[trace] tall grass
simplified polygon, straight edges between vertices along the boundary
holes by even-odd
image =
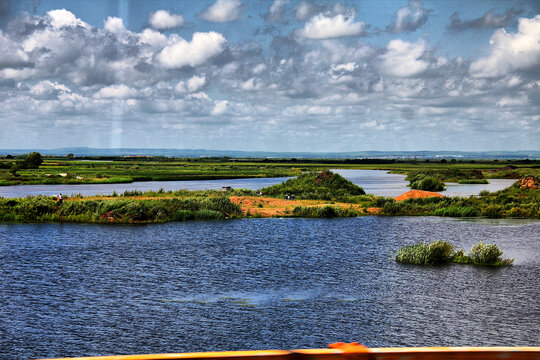
[[[195,198],[167,198],[147,200],[116,198],[96,200],[87,199],[72,201],[67,201],[60,205],[48,197],[31,197],[20,199],[0,199],[0,221],[41,222],[54,221],[83,222],[145,223],[205,219],[218,219],[241,216],[241,209],[227,198],[223,197]]]
[[[480,242],[473,246],[467,256],[462,249],[455,252],[455,246],[445,241],[436,241],[430,244],[426,243],[419,243],[403,247],[396,252],[395,260],[400,263],[406,264],[423,265],[436,265],[453,263],[466,264],[470,264],[480,266],[507,266],[513,264],[513,259],[501,259],[503,252],[495,244],[484,244]]]

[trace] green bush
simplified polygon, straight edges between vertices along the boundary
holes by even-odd
[[[443,264],[451,262],[454,249],[453,245],[444,241],[436,241],[430,244],[426,243],[420,243],[404,247],[398,250],[396,257],[396,261],[400,263],[422,265],[432,265]]]
[[[441,191],[445,190],[444,183],[440,180],[436,178],[427,176],[419,180],[413,181],[410,183],[410,187],[413,189],[428,191]]]
[[[480,216],[481,212],[478,208],[470,206],[460,207],[462,206],[453,206],[437,209],[434,214],[437,216],[450,217],[475,217]]]
[[[225,217],[221,212],[212,210],[200,210],[195,212],[195,219],[200,220],[210,220],[225,219]]]
[[[421,265],[432,265],[453,263],[466,264],[470,264],[482,266],[507,266],[513,264],[513,259],[501,259],[502,251],[495,245],[485,245],[481,242],[473,246],[467,256],[462,249],[454,253],[455,247],[450,243],[443,241],[436,241],[430,244],[426,243],[419,243],[403,247],[396,254],[395,259],[398,263]]]
[[[469,256],[473,261],[474,263],[482,265],[496,265],[501,263],[510,264],[513,262],[513,259],[501,259],[503,252],[494,244],[484,244],[481,242],[479,242],[470,249]]]
[[[360,187],[354,184],[350,181],[337,174],[327,171],[317,172],[302,173],[296,178],[290,179],[280,184],[261,189],[262,193],[266,195],[284,197],[286,194],[293,195],[298,199],[310,199],[327,200],[342,201],[347,199],[352,196],[365,195],[365,191]]]
[[[465,179],[463,180],[459,180],[458,183],[461,184],[489,184],[488,180],[484,179]]]

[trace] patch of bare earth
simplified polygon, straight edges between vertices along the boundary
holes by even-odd
[[[434,192],[419,190],[412,190],[410,191],[405,193],[395,198],[396,201],[400,201],[410,199],[422,198],[437,197],[444,197],[444,195]]]
[[[331,203],[327,201],[315,200],[289,200],[266,197],[246,196],[234,196],[230,197],[231,202],[239,205],[244,214],[254,216],[268,217],[285,216],[291,214],[293,210],[296,206],[313,207],[334,206],[346,209],[351,208],[360,211],[365,208],[357,204],[341,203]],[[364,211],[370,214],[377,214],[380,210],[380,208],[368,208]]]

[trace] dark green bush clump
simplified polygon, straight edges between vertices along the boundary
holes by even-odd
[[[433,265],[449,263],[451,261],[451,257],[454,250],[454,246],[447,242],[441,241],[436,241],[430,244],[426,243],[420,243],[407,246],[397,251],[396,258],[397,262],[408,264],[425,265]]]
[[[475,217],[480,216],[481,212],[478,208],[470,206],[466,206],[462,207],[458,206],[452,206],[444,208],[438,209],[433,213],[437,216],[452,217]]]
[[[264,195],[277,196],[281,197],[287,194],[291,195],[295,195],[296,199],[310,199],[325,200],[346,201],[353,196],[365,195],[365,191],[360,187],[354,184],[350,181],[337,174],[327,171],[315,172],[303,173],[296,178],[288,180],[282,183],[265,188],[261,190]]]
[[[443,241],[436,241],[430,244],[426,243],[419,243],[412,245],[406,246],[398,250],[395,259],[398,263],[421,265],[434,265],[454,263],[465,264],[469,264],[481,266],[507,266],[513,264],[513,259],[501,259],[503,252],[494,244],[484,245],[481,241],[472,247],[467,256],[462,249],[454,252],[455,247],[450,243]]]
[[[444,183],[440,180],[436,178],[428,176],[426,176],[414,181],[411,181],[410,186],[413,189],[428,191],[441,191],[445,190]]]
[[[88,222],[141,223],[149,223],[173,221],[220,219],[239,216],[242,214],[239,206],[233,203],[226,197],[190,198],[181,199],[175,198],[165,198],[154,200],[144,200],[119,197],[102,200],[65,201],[62,205],[57,203],[48,197],[29,197],[22,199],[0,199],[0,221],[45,222],[49,221]]]
[[[459,180],[458,183],[461,184],[489,184],[488,180],[484,179],[465,179],[463,180]]]

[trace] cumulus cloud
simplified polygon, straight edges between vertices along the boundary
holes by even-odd
[[[104,29],[112,33],[119,34],[121,34],[127,31],[125,27],[121,18],[115,17],[108,17],[104,24]]]
[[[266,21],[273,22],[278,22],[282,20],[284,13],[284,7],[288,4],[290,0],[274,0],[272,4],[269,9],[269,12],[264,16]]]
[[[216,101],[214,108],[211,112],[212,115],[219,115],[223,114],[227,110],[229,103],[227,100]]]
[[[77,125],[78,145],[108,147],[105,134],[122,130],[118,125],[124,123],[123,136],[133,146],[155,146],[144,134],[153,133],[171,148],[180,141],[187,147],[207,146],[230,148],[235,144],[256,149],[265,141],[269,147],[289,150],[312,149],[314,134],[326,133],[319,146],[331,149],[337,143],[349,149],[359,143],[368,148],[380,146],[380,130],[403,141],[403,146],[418,147],[418,139],[398,137],[403,130],[422,134],[422,147],[453,146],[457,137],[476,136],[475,145],[493,148],[497,132],[511,135],[515,146],[534,147],[540,134],[540,71],[538,57],[538,29],[535,18],[526,20],[516,31],[496,35],[482,57],[471,60],[446,51],[443,57],[425,40],[396,39],[381,47],[374,41],[357,38],[341,39],[341,35],[352,36],[341,29],[360,22],[354,19],[354,10],[342,4],[332,5],[307,0],[295,4],[295,15],[315,24],[317,17],[328,20],[335,29],[313,26],[323,41],[309,41],[300,33],[305,26],[292,33],[275,37],[272,48],[263,42],[227,41],[223,35],[213,32],[202,32],[191,35],[166,34],[153,28],[129,31],[120,18],[109,17],[98,27],[88,25],[67,11],[42,15],[21,14],[0,32],[0,107],[2,111],[0,143],[17,147],[19,139],[30,139],[23,146],[32,146],[37,138],[45,146],[57,146],[47,129],[56,126],[55,134],[70,131]],[[310,5],[303,15],[296,12],[303,3]],[[35,123],[39,119],[39,132],[32,134]],[[109,123],[111,113],[117,120],[117,126]],[[484,139],[485,131],[490,131],[489,141]],[[346,135],[341,129],[345,122],[348,130]],[[183,33],[197,31],[187,27]]]
[[[1,29],[0,31],[0,69],[9,68],[19,68],[26,67],[30,65],[29,61],[30,57],[22,48],[18,43],[5,36]]]
[[[241,12],[243,6],[241,0],[216,0],[216,2],[204,9],[198,16],[204,20],[212,22],[225,22],[234,21],[240,18]]]
[[[74,14],[67,10],[63,9],[59,9],[57,10],[52,10],[46,13],[46,15],[50,20],[52,26],[57,29],[64,27],[75,27],[79,26],[87,28],[89,26],[80,19],[76,18]]]
[[[387,31],[394,33],[406,32],[410,32],[414,31],[424,24],[425,24],[431,11],[430,9],[425,9],[420,1],[413,0],[409,0],[408,6],[403,7],[397,10],[395,15],[395,19],[393,23],[387,27]]]
[[[180,94],[188,92],[195,92],[200,90],[206,83],[206,77],[204,76],[194,76],[192,77],[186,81],[181,81],[176,85],[175,90],[176,92]]]
[[[258,79],[255,78],[251,78],[240,84],[240,88],[243,90],[248,91],[253,91],[260,90],[262,86],[262,82]]]
[[[182,26],[184,23],[184,19],[182,14],[169,13],[168,11],[163,10],[159,10],[155,12],[151,12],[148,16],[148,22],[152,28],[159,30],[165,30],[174,28]]]
[[[202,64],[223,51],[226,40],[220,33],[214,32],[203,33],[197,32],[193,34],[192,41],[189,42],[179,37],[175,37],[172,42],[160,51],[157,55],[158,61],[164,66],[168,68],[180,68],[184,66],[190,66],[194,67]]]
[[[527,96],[523,94],[523,95],[516,97],[512,97],[506,96],[501,98],[496,104],[496,105],[501,107],[512,106],[522,106],[527,105],[529,100]]]
[[[299,34],[308,39],[326,39],[344,37],[351,37],[358,36],[363,34],[366,26],[364,22],[354,22],[355,12],[348,14],[338,14],[334,16],[328,16],[321,13],[315,16],[305,23],[304,29],[300,29]]]
[[[404,41],[397,39],[389,42],[387,46],[387,52],[380,56],[382,71],[387,74],[399,77],[410,77],[418,75],[425,71],[429,65],[427,61],[420,59],[424,53],[425,49],[425,42],[421,39],[413,43]]]
[[[474,77],[485,77],[485,78],[502,76],[514,71],[525,70],[533,68],[540,67],[540,14],[531,19],[525,18],[519,18],[518,33],[508,33],[503,29],[496,30],[490,40],[490,44],[489,55],[481,58],[471,64],[469,71]]]
[[[301,1],[303,2],[298,3],[296,7],[295,8],[295,17],[297,20],[304,21],[310,17],[314,12],[315,7],[312,3],[305,1]]]
[[[473,29],[488,28],[498,28],[503,27],[507,25],[511,22],[519,15],[524,11],[522,10],[517,10],[512,8],[507,10],[504,14],[498,15],[491,11],[486,12],[482,17],[477,18],[469,20],[462,20],[457,12],[453,13],[451,17],[451,23],[448,28],[453,31],[461,31]]]
[[[29,93],[36,98],[46,99],[50,99],[57,98],[60,94],[64,93],[68,93],[72,91],[66,86],[56,82],[52,82],[48,80],[44,80],[34,85],[29,89]]]
[[[128,98],[137,96],[137,90],[129,87],[123,84],[118,85],[114,85],[102,88],[95,95],[94,93],[94,98],[99,99],[117,99]]]

